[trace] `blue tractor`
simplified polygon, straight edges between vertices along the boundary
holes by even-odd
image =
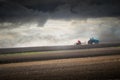
[[[94,38],[90,38],[90,40],[88,40],[88,44],[98,44],[99,42],[99,40]]]

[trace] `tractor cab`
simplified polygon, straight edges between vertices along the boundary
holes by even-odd
[[[92,39],[91,37],[88,41],[88,44],[98,44],[99,42],[99,40],[92,37]]]

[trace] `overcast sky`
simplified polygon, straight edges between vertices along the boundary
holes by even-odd
[[[99,39],[102,42],[120,42],[120,0],[0,0],[0,48],[9,47],[20,47],[25,46],[23,47],[32,46],[41,46],[62,45],[72,45],[79,39],[83,42],[87,42],[90,37],[94,37]]]

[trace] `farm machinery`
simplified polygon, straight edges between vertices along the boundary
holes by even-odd
[[[77,45],[81,45],[81,41],[79,40],[74,44]]]
[[[95,38],[94,39],[93,37],[89,39],[87,43],[90,44],[99,44],[99,40]],[[79,40],[74,44],[77,45],[82,45],[81,41]]]
[[[88,44],[98,44],[99,42],[99,40],[94,38],[90,38],[88,41]]]

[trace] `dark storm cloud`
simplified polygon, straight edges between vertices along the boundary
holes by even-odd
[[[59,7],[61,7],[63,11],[65,9],[67,8],[63,8],[61,6],[65,5],[69,5],[70,9],[71,12],[73,13],[80,14],[82,16],[99,16],[97,17],[102,16],[116,16],[120,15],[120,10],[119,12],[120,6],[120,1],[118,0],[28,0],[30,1],[26,0],[9,0],[20,4],[21,4],[26,7],[32,9],[36,9],[40,11],[51,12],[57,11],[55,10]],[[95,14],[92,14],[93,13]]]
[[[62,18],[62,19],[77,18],[81,18],[98,17],[107,17],[116,16],[120,16],[120,1],[118,0],[0,0],[0,22],[10,22],[17,23],[34,22],[38,22],[38,23],[43,25],[47,19],[48,18],[53,18],[57,19]]]
[[[14,28],[16,25],[20,25],[28,22],[30,23],[31,22],[35,23],[33,22],[37,22],[40,24],[38,25],[43,25],[45,22],[47,18],[47,14],[44,13],[36,10],[29,9],[26,7],[18,3],[5,0],[3,1],[4,0],[0,1],[0,23],[2,24],[7,23],[5,24],[10,23],[12,23],[11,26],[15,25]],[[8,26],[10,26],[9,24]]]

